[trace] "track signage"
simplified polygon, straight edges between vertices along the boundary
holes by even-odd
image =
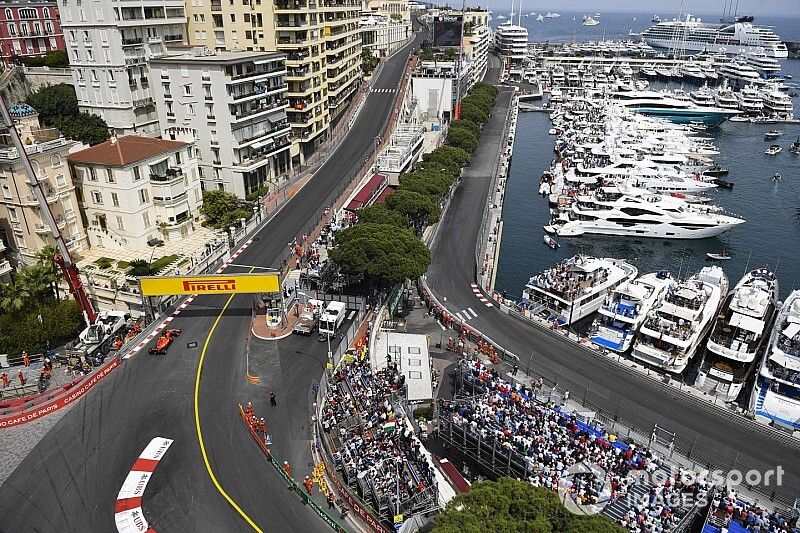
[[[247,274],[204,276],[177,276],[143,277],[139,279],[142,296],[225,294],[240,293],[271,293],[280,291],[280,280],[278,274],[272,273],[268,274]]]

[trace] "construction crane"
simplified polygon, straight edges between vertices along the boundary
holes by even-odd
[[[71,292],[89,327],[97,321],[97,315],[81,282],[78,270],[71,257],[65,241],[57,225],[56,221],[48,204],[44,192],[34,171],[18,131],[6,106],[4,99],[0,95],[0,112],[9,130],[9,134],[18,153],[33,193],[39,205],[42,217],[49,227],[57,249],[54,260],[61,270]]]

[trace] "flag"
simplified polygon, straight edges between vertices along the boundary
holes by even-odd
[[[384,432],[389,433],[393,433],[396,428],[396,420],[392,420],[384,424],[383,428]]]

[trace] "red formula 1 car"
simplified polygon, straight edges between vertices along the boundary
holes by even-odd
[[[182,329],[166,329],[157,340],[156,345],[148,350],[150,354],[162,355],[166,354],[174,339],[182,333]]]

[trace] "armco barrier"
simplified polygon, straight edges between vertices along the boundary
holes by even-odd
[[[32,410],[4,418],[0,419],[0,428],[8,428],[32,421],[58,410],[69,404],[74,402],[80,398],[100,381],[114,370],[120,365],[120,361],[119,357],[114,357],[108,362],[85,380],[62,396],[44,405],[39,406]]]
[[[321,507],[311,498],[307,494],[295,480],[289,477],[284,471],[280,464],[271,453],[267,445],[247,420],[243,407],[239,404],[239,409],[240,415],[249,433],[264,453],[270,463],[289,485],[290,484],[293,490],[298,493],[305,503],[311,507],[317,515],[321,518],[336,532],[346,533],[348,531],[343,528]]]

